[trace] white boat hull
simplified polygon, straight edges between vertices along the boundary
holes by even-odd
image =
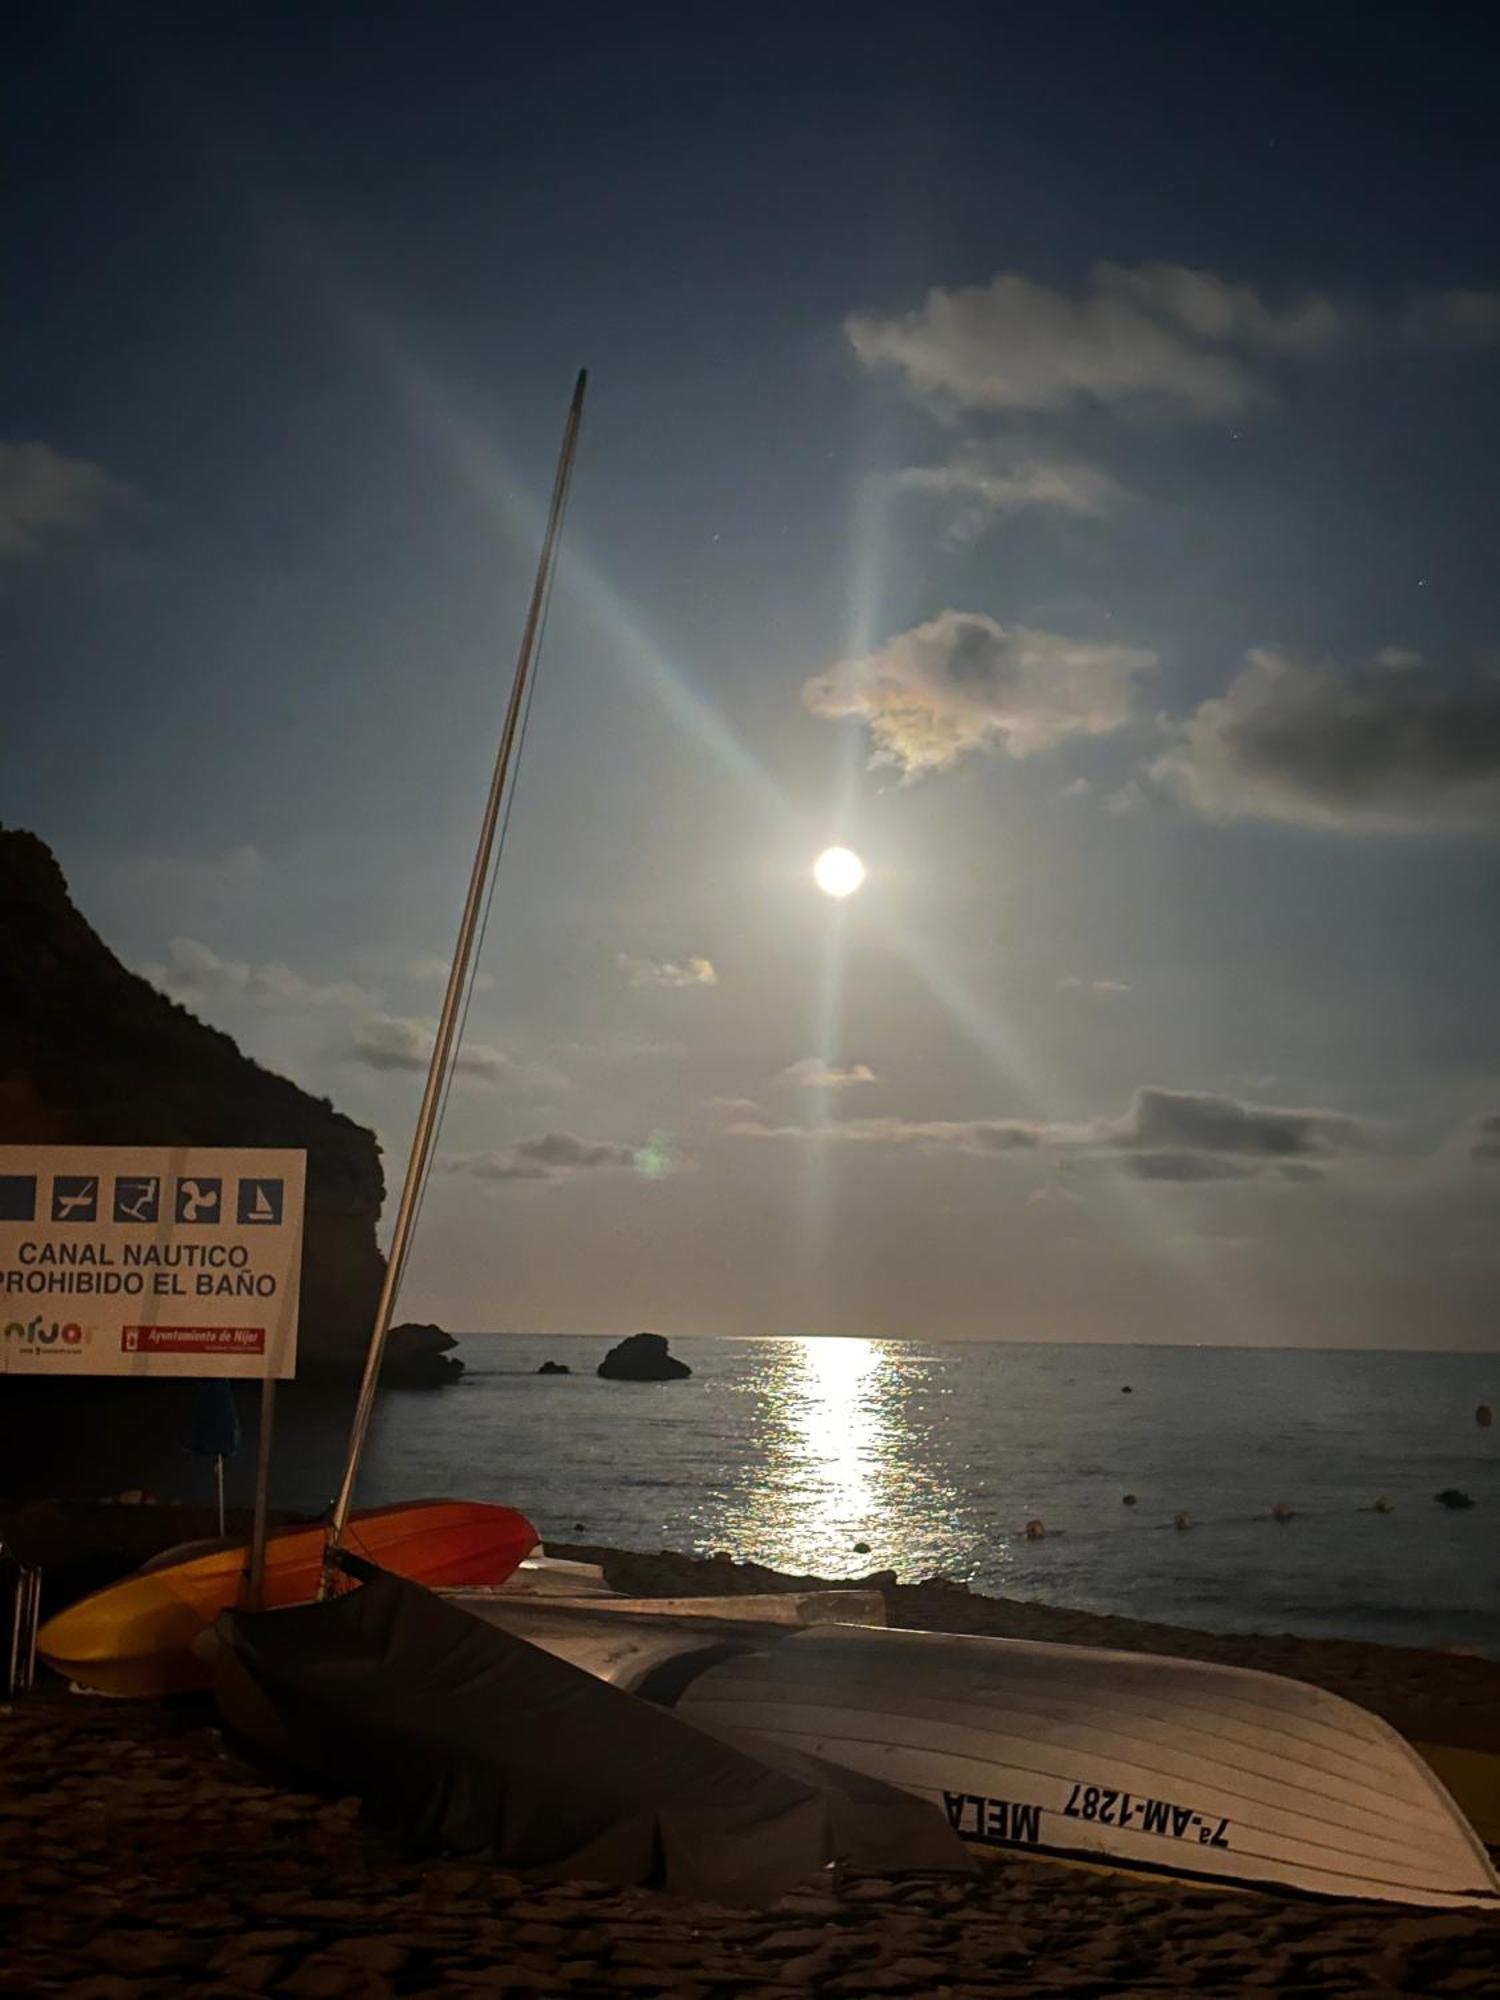
[[[876,1776],[934,1800],[966,1840],[980,1846],[1056,1851],[1122,1864],[1330,1895],[1430,1906],[1500,1906],[1500,1886],[1482,1844],[1426,1764],[1389,1725],[1338,1696],[1285,1677],[1171,1658],[969,1636],[843,1628],[809,1630],[707,1667],[676,1703],[686,1719],[744,1729]]]

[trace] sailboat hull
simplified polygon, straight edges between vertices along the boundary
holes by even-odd
[[[158,1564],[85,1598],[48,1620],[38,1634],[37,1651],[50,1667],[83,1688],[115,1696],[147,1698],[208,1686],[211,1674],[192,1649],[221,1612],[234,1606],[241,1596],[248,1551],[242,1544]],[[344,1545],[399,1576],[431,1585],[496,1584],[507,1578],[540,1540],[531,1523],[516,1510],[484,1503],[439,1500],[368,1510],[351,1517]],[[324,1542],[321,1523],[273,1532],[266,1548],[265,1603],[269,1609],[310,1601],[318,1588]]]

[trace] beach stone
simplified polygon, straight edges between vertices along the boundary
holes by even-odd
[[[282,1955],[266,1952],[227,1956],[215,1961],[213,1969],[222,1973],[223,1977],[236,1989],[258,1992],[266,1990],[278,1979],[285,1963]]]
[[[340,1940],[330,1947],[330,1955],[353,1962],[366,1972],[390,1976],[404,1969],[410,1957],[409,1951],[389,1938],[377,1936],[362,1936]]]
[[[568,1928],[554,1921],[529,1920],[513,1928],[510,1933],[511,1940],[518,1945],[530,1946],[555,1947],[565,1942],[570,1934]]]
[[[299,2000],[343,2000],[344,1996],[355,1994],[372,1997],[376,1989],[372,1981],[353,1966],[315,1959],[305,1963],[279,1983],[279,1991],[297,1996]]]
[[[859,1903],[894,1899],[896,1892],[895,1884],[889,1880],[877,1877],[856,1879],[844,1887],[844,1896],[847,1901]]]
[[[817,1929],[806,1928],[778,1930],[756,1941],[755,1950],[765,1952],[801,1952],[816,1949],[827,1944],[830,1938],[839,1934],[832,1926]]]
[[[844,1904],[839,1898],[821,1892],[809,1890],[794,1890],[781,1897],[773,1907],[776,1912],[795,1913],[813,1916],[836,1917],[844,1914]]]
[[[163,1972],[180,1965],[192,1954],[186,1940],[153,1931],[122,1931],[116,1930],[92,1941],[85,1949],[88,1956],[102,1962],[110,1971],[127,1976]]]
[[[364,1905],[350,1898],[302,1898],[295,1903],[295,1913],[301,1917],[321,1921],[353,1921],[364,1917],[367,1913]]]
[[[58,1987],[52,1987],[49,1980],[49,1990],[57,1992],[61,2000],[134,2000],[153,1991],[152,1983],[109,1974],[95,1974]]]

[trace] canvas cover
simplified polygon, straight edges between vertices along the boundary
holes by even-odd
[[[292,1766],[359,1798],[381,1831],[426,1849],[486,1853],[505,1866],[561,1877],[657,1886],[691,1898],[740,1903],[768,1902],[832,1861],[870,1870],[969,1870],[974,1864],[938,1809],[877,1780],[728,1731],[711,1733],[611,1686],[393,1575],[360,1564],[361,1586],[321,1603],[261,1613],[224,1612],[219,1621],[218,1697],[228,1725]]]

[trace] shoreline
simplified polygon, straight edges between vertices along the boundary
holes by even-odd
[[[34,1694],[0,1714],[0,1911],[9,1946],[0,1992],[56,1992],[72,2000],[167,2000],[172,1994],[350,1996],[501,1994],[587,2000],[624,1993],[670,2000],[858,2000],[879,1995],[970,2000],[1020,1992],[1084,1996],[1263,1991],[1335,1995],[1484,1993],[1500,1947],[1500,1914],[1321,1900],[1095,1869],[1032,1855],[989,1855],[976,1877],[857,1877],[837,1869],[759,1911],[683,1903],[650,1891],[518,1876],[478,1859],[417,1858],[395,1851],[359,1824],[356,1803],[282,1786],[226,1744],[207,1697],[136,1703],[70,1695],[48,1675]],[[725,1595],[859,1583],[885,1590],[890,1623],[1166,1653],[1295,1672],[1388,1715],[1425,1716],[1481,1746],[1500,1733],[1500,1664],[1354,1642],[1222,1636],[874,1577],[806,1579],[720,1559],[553,1543],[549,1553],[601,1563],[614,1587],[645,1595]],[[177,1529],[176,1510],[114,1506],[110,1515],[131,1515],[136,1544]]]

